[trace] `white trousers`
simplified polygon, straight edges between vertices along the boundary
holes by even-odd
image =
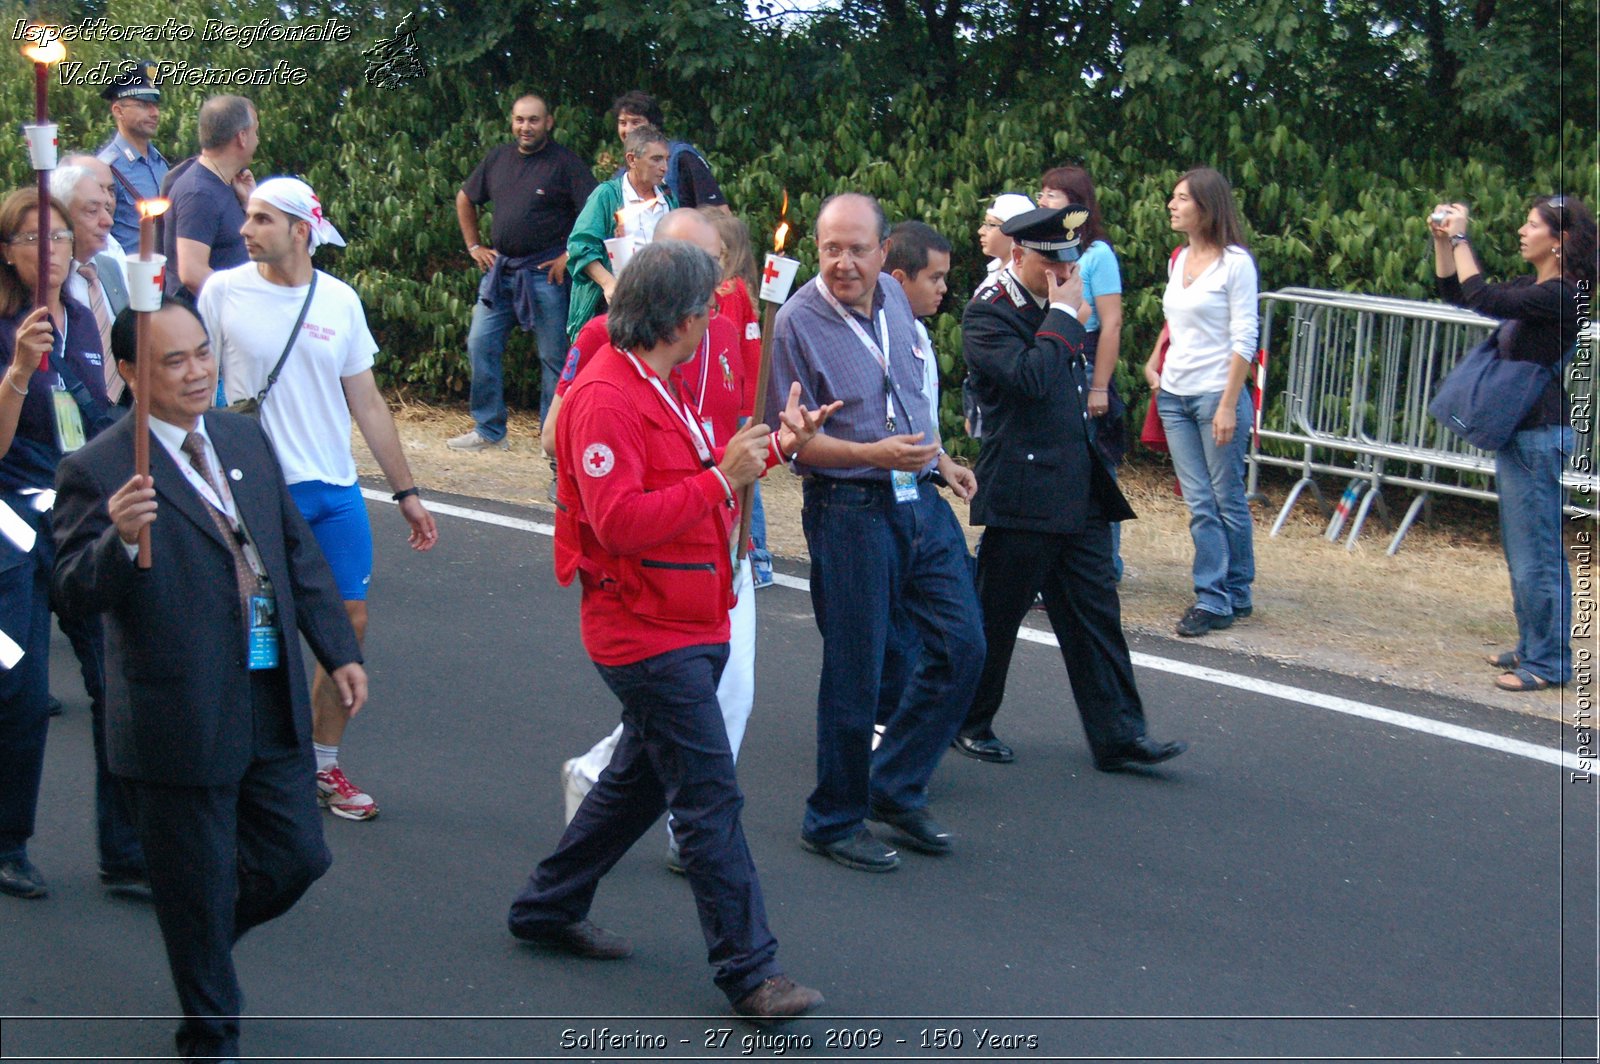
[[[719,683],[717,695],[733,757],[737,759],[748,720],[753,708],[756,629],[755,599],[750,560],[746,557],[741,561],[736,591],[737,603],[730,613],[730,649],[728,661]],[[573,773],[582,783],[585,791],[592,786],[609,763],[622,733],[620,722],[613,732],[596,744],[574,763]]]

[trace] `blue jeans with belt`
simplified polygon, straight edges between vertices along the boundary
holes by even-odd
[[[1495,455],[1502,542],[1510,574],[1518,638],[1516,650],[1523,668],[1538,678],[1554,683],[1569,683],[1573,677],[1570,641],[1571,580],[1564,547],[1561,477],[1575,443],[1571,425],[1552,425],[1519,431]]]
[[[1190,531],[1194,545],[1193,580],[1197,606],[1203,610],[1223,616],[1253,605],[1252,588],[1255,573],[1252,520],[1246,496],[1245,474],[1253,407],[1246,389],[1242,389],[1236,403],[1236,430],[1232,441],[1220,446],[1214,443],[1212,421],[1221,399],[1221,392],[1182,396],[1160,390],[1156,401],[1173,463],[1190,515]]]
[[[927,804],[927,782],[964,719],[984,661],[985,643],[965,540],[953,513],[932,482],[924,479],[914,502],[896,503],[888,481],[846,480],[815,476],[805,481],[803,523],[811,558],[810,577],[814,611],[824,644],[818,703],[817,786],[808,800],[802,835],[815,843],[832,843],[853,834],[873,806],[893,811],[920,809]],[[886,651],[896,610],[903,609],[917,641],[916,663],[876,752],[870,749]]]
[[[494,306],[486,305],[490,275],[483,277],[474,306],[467,341],[471,370],[470,409],[480,435],[494,443],[506,437],[506,406],[504,398],[502,359],[508,334],[518,323],[514,300],[513,274],[508,271],[502,274],[498,292],[492,294]],[[530,284],[535,307],[535,333],[541,369],[541,398],[539,410],[541,421],[549,408],[567,354],[566,329],[570,283],[552,284],[545,269],[526,270],[525,283]]]
[[[734,1002],[780,970],[775,959],[777,944],[768,927],[761,888],[740,821],[743,799],[716,690],[728,657],[728,643],[680,648],[623,666],[596,665],[603,679],[623,704],[623,732],[611,760],[580,807],[553,854],[540,863],[512,905],[508,921],[513,930],[571,923],[586,918],[600,880],[667,809],[697,909],[716,984]]]

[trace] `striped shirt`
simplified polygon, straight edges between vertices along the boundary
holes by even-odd
[[[840,399],[844,404],[821,430],[835,439],[870,444],[891,435],[924,433],[923,444],[938,442],[938,427],[932,424],[924,394],[924,365],[912,352],[916,342],[915,319],[901,286],[888,274],[879,275],[873,298],[873,319],[869,320],[845,307],[867,337],[879,342],[879,315],[883,315],[889,341],[890,395],[894,413],[894,430],[888,429],[884,371],[879,360],[821,293],[821,275],[798,289],[777,314],[773,331],[768,411],[779,411],[785,406],[792,381],[800,381],[802,406],[813,409]],[[796,469],[802,475],[888,481],[891,471],[871,466],[818,468],[797,460]],[[930,473],[937,466],[937,456],[922,473]]]

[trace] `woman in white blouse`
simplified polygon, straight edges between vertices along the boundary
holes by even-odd
[[[1193,573],[1196,601],[1176,623],[1177,635],[1191,637],[1222,628],[1251,613],[1254,564],[1251,514],[1246,499],[1244,471],[1253,409],[1246,387],[1256,357],[1258,325],[1256,265],[1247,250],[1227,179],[1211,168],[1197,168],[1179,179],[1168,207],[1172,229],[1187,238],[1171,265],[1163,305],[1171,341],[1161,371],[1146,367],[1181,488],[1191,515],[1190,529],[1195,548]]]

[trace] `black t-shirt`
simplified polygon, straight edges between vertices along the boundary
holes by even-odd
[[[1479,273],[1463,283],[1454,275],[1437,279],[1438,292],[1446,301],[1494,318],[1518,323],[1509,354],[1510,360],[1537,362],[1558,370],[1543,394],[1519,426],[1518,430],[1563,424],[1570,420],[1560,362],[1577,340],[1580,325],[1579,294],[1573,282],[1560,278],[1538,283],[1532,275],[1490,285]]]
[[[524,156],[514,144],[501,145],[490,152],[462,186],[470,201],[480,207],[491,200],[494,204],[491,238],[494,248],[502,254],[517,257],[543,251],[564,249],[575,220],[597,183],[589,169],[574,152],[550,140],[539,151]]]
[[[678,161],[677,188],[676,192],[680,205],[686,207],[719,206],[727,204],[719,186],[703,158],[693,148],[681,152]]]

